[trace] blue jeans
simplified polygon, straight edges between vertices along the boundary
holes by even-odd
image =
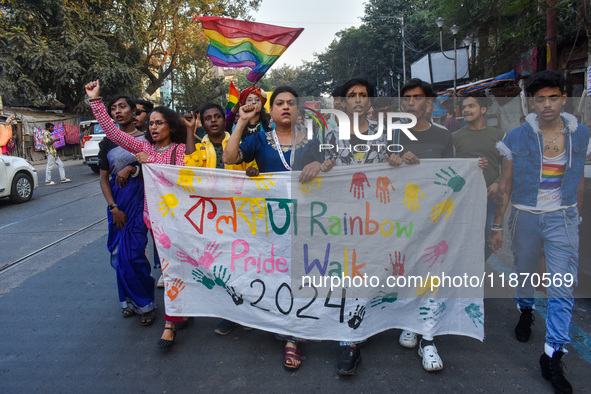
[[[514,257],[514,271],[518,274],[525,273],[536,274],[542,246],[546,257],[546,272],[549,273],[550,283],[548,289],[548,311],[546,325],[546,342],[552,346],[570,343],[569,328],[572,316],[572,309],[574,304],[573,291],[577,280],[579,239],[578,230],[578,212],[574,206],[565,210],[537,214],[512,208],[509,224],[511,233],[512,245],[512,250]],[[526,307],[530,308],[534,306],[534,288],[529,280],[522,286],[524,276],[520,276],[518,285],[515,292],[515,300],[520,308]],[[573,286],[556,286],[555,279],[559,278],[564,279],[565,274],[572,274]]]

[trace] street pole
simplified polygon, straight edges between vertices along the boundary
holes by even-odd
[[[402,51],[403,71],[403,81],[405,82],[407,81],[406,74],[406,70],[405,49],[405,30],[404,19],[404,15],[400,18],[402,26],[401,28],[402,42]]]
[[[453,35],[454,39],[454,54],[453,59],[445,55],[443,48],[443,35],[442,30],[444,23],[444,19],[440,17],[435,21],[439,28],[440,36],[440,50],[442,54],[446,59],[454,61],[454,73],[453,102],[453,106],[454,116],[457,111],[456,103],[457,97],[457,35],[459,31],[459,27],[455,24],[449,29]]]

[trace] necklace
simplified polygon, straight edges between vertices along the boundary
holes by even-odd
[[[169,149],[173,144],[172,141],[170,144],[164,147],[159,147],[155,145],[154,148],[155,151],[159,152],[163,152]]]
[[[555,144],[559,137],[563,135],[564,133],[564,124],[562,120],[562,119],[560,120],[559,129],[560,131],[556,134],[553,140],[546,140],[544,137],[544,142],[548,143]]]

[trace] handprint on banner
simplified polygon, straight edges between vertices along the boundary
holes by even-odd
[[[171,301],[174,301],[182,290],[185,288],[184,282],[179,278],[175,278],[171,286],[169,287],[168,283],[166,283],[166,293]]]
[[[442,180],[442,182],[436,181],[433,183],[451,188],[454,192],[458,192],[462,190],[466,183],[465,179],[459,175],[450,167],[448,167],[450,172],[443,169],[439,171],[444,174],[446,175],[444,176],[438,173],[434,174]]]
[[[420,186],[416,184],[412,183],[408,183],[405,188],[403,203],[403,205],[406,205],[409,210],[412,211],[420,210],[419,195],[423,198],[425,198],[424,193],[420,190]]]
[[[226,289],[227,293],[232,297],[232,300],[237,307],[243,303],[243,299],[242,296],[237,294],[234,287],[230,286],[227,286]]]
[[[164,186],[169,187],[173,187],[174,185],[173,183],[166,179],[162,171],[160,171],[160,174],[156,174],[156,176],[154,179],[154,181],[163,185]]]
[[[349,319],[348,323],[349,327],[355,330],[359,327],[365,315],[365,307],[363,306],[357,305],[357,306],[351,319]],[[350,317],[351,316],[351,312],[349,312]]]
[[[433,279],[433,276],[431,276],[426,279],[427,280],[421,281],[419,286],[415,291],[415,292],[419,297],[423,297],[429,293],[429,292],[433,292],[433,296],[435,294],[439,286],[439,282],[437,286],[436,286],[432,283]]]
[[[478,328],[478,327],[483,325],[483,318],[484,314],[480,310],[480,306],[476,304],[472,303],[467,307],[466,306],[465,310],[468,315],[472,320],[473,324]]]
[[[218,181],[218,177],[215,173],[211,172],[206,172],[205,175],[205,186],[207,191],[211,193],[212,192],[218,189],[217,185]]]
[[[380,197],[379,198],[381,203],[385,204],[390,203],[390,192],[389,187],[391,187],[393,192],[395,189],[391,182],[391,180],[387,177],[383,177],[381,176],[377,178],[376,191],[376,198]]]
[[[444,262],[444,257],[443,257],[448,250],[448,245],[444,239],[436,245],[423,250],[428,253],[421,256],[419,260],[424,264],[429,264],[430,269],[441,257],[440,265]]]
[[[202,266],[207,269],[212,265],[215,259],[221,255],[221,251],[216,255],[214,255],[217,250],[219,245],[214,241],[208,243],[204,251],[203,255],[199,258],[198,263]]]
[[[431,213],[430,218],[433,222],[433,223],[437,223],[444,214],[445,216],[444,220],[447,220],[452,212],[454,211],[455,207],[452,198],[448,198],[448,199],[434,206],[432,209],[433,212]]]
[[[395,261],[393,261],[391,252],[389,255],[390,259],[390,263],[392,267],[392,276],[403,276],[404,274],[405,255],[402,255],[401,252],[394,252],[395,257]],[[386,271],[389,271],[388,268],[385,268]]]
[[[298,190],[301,190],[301,193],[307,195],[309,194],[314,185],[316,185],[316,188],[318,191],[321,185],[322,178],[318,177],[314,177],[314,178],[307,182],[302,184],[298,187]]]
[[[169,249],[171,245],[171,241],[169,237],[165,234],[164,230],[161,226],[160,228],[153,228],[153,233],[155,240],[159,242],[162,246],[163,248],[168,249]]]
[[[179,203],[179,202],[174,194],[170,193],[163,196],[159,196],[159,200],[158,204],[159,208],[159,211],[162,212],[162,216],[164,217],[168,214],[170,209],[171,216],[174,217],[174,212],[173,208],[175,208]]]
[[[269,191],[270,187],[274,187],[275,183],[269,178],[273,178],[273,174],[262,174],[257,176],[247,178],[254,181],[259,191],[261,191],[264,189]]]
[[[213,278],[212,278],[198,269],[194,269],[192,272],[193,277],[195,281],[202,284],[207,288],[211,290],[216,284]]]
[[[244,176],[238,176],[233,175],[231,176],[230,191],[233,193],[238,194],[242,194],[243,188],[244,183],[246,179]]]
[[[419,315],[425,320],[437,320],[438,316],[447,308],[444,302],[439,302],[433,299],[429,299],[429,307],[419,307]]]
[[[397,292],[387,293],[380,291],[379,293],[380,295],[373,298],[371,302],[371,306],[372,308],[381,305],[381,309],[384,309],[388,303],[394,303],[398,298],[398,294]]]
[[[219,286],[224,288],[225,290],[227,283],[231,277],[231,275],[228,276],[228,278],[224,278],[227,272],[227,268],[225,268],[221,266],[214,266],[213,270],[214,282]],[[216,274],[216,272],[219,268],[219,270]]]
[[[181,250],[176,252],[176,254],[178,257],[180,262],[185,262],[197,267],[199,266],[199,263],[188,254],[184,251]],[[200,253],[198,249],[194,250],[190,251],[196,254]]]
[[[198,182],[202,181],[197,177],[193,171],[187,168],[180,168],[179,171],[179,177],[177,181],[177,185],[187,192],[195,193],[193,185],[194,178],[196,177]]]
[[[350,192],[353,192],[355,198],[359,199],[364,198],[364,185],[366,182],[368,187],[371,187],[368,180],[367,176],[363,173],[356,173],[352,175],[352,180],[350,188]]]

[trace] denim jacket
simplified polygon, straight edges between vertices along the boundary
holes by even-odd
[[[513,184],[511,200],[512,204],[520,204],[535,207],[537,203],[538,190],[542,180],[543,139],[536,114],[529,114],[526,118],[526,122],[521,126],[510,131],[501,142],[497,143],[497,147],[501,153],[513,162]],[[565,145],[567,164],[561,186],[562,206],[571,206],[577,203],[577,189],[583,175],[585,159],[589,149],[590,132],[586,126],[579,124],[573,115],[566,113],[560,113],[565,125],[566,147]]]

